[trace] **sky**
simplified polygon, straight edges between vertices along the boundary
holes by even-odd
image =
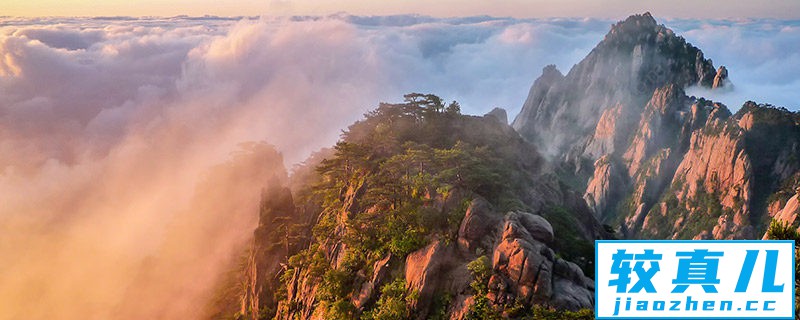
[[[332,13],[343,9],[364,15],[337,14],[320,17],[288,17],[281,14],[242,19],[174,17],[170,18],[43,18],[38,16],[147,15],[258,15],[257,7],[214,7],[213,2],[137,2],[135,7],[113,1],[92,3],[64,0],[53,3],[4,0],[4,14],[36,16],[0,18],[0,284],[0,318],[51,319],[199,319],[201,307],[210,298],[216,281],[242,249],[255,226],[259,192],[269,176],[279,175],[321,148],[331,146],[348,125],[382,102],[401,102],[403,93],[434,93],[460,103],[465,113],[481,115],[495,107],[507,108],[511,119],[518,113],[531,85],[547,64],[555,64],[564,74],[590,52],[624,11],[644,9],[606,5],[591,14],[619,17],[537,18],[456,17],[439,18],[423,15],[380,15],[410,11],[442,16],[487,14],[504,17],[527,3],[502,9],[449,4],[413,5],[370,9],[366,2],[339,2],[335,8],[326,2],[269,2],[270,9],[290,15]],[[737,108],[748,99],[800,110],[800,20],[748,18],[779,7],[778,3],[742,13],[735,19],[655,18],[704,51],[706,57],[728,68],[733,90],[695,93]],[[267,161],[258,141],[276,146],[286,161]],[[565,14],[531,10],[530,16]],[[783,8],[776,14],[792,15],[798,10]],[[724,13],[731,8],[696,10]]]
[[[504,16],[520,18],[543,17],[591,17],[620,19],[632,13],[648,11],[659,17],[672,18],[737,18],[746,17],[791,19],[800,18],[800,2],[793,0],[721,0],[707,1],[685,0],[662,1],[620,0],[476,0],[391,0],[387,1],[361,0],[233,0],[227,1],[205,0],[33,0],[3,0],[2,14],[12,16],[149,16],[202,15],[237,16],[266,15],[325,15],[342,12],[360,15],[420,14],[441,17],[481,15]]]

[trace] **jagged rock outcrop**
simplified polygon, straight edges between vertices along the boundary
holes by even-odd
[[[508,124],[508,119],[506,110],[502,108],[496,107],[489,112],[484,116],[488,116],[496,118],[500,123],[506,125]]]
[[[493,254],[492,263],[495,273],[490,280],[490,299],[495,303],[501,304],[516,301],[550,305],[560,309],[576,310],[593,306],[593,281],[585,276],[577,265],[557,257],[552,249],[547,244],[553,240],[552,227],[547,220],[538,215],[522,212],[511,212],[504,218],[503,231]]]
[[[723,66],[720,66],[714,78],[714,80],[712,86],[713,89],[729,86],[728,73],[727,69]]]
[[[621,129],[626,127],[625,118],[621,118],[622,105],[617,105],[603,111],[595,128],[594,132],[590,137],[582,154],[590,159],[601,158],[605,155],[615,153],[615,147],[622,144],[619,140],[623,134],[617,132],[617,129]]]
[[[306,319],[325,319],[324,308],[316,308],[319,302],[318,295],[320,283],[319,279],[320,275],[314,274],[315,270],[307,269],[293,269],[291,275],[286,283],[286,297],[278,303],[275,318],[288,320],[297,318]],[[365,191],[366,187],[363,180],[357,178],[352,184],[342,191],[340,205],[336,211],[326,213],[334,216],[335,226],[331,237],[341,236],[345,231],[348,221],[354,213],[360,210],[366,210],[358,203]],[[369,280],[364,276],[359,277],[363,282],[356,288],[360,290],[352,292],[349,299],[351,304],[363,306],[374,301],[378,293],[375,287],[380,285],[385,279],[387,265],[391,260],[391,255],[373,263],[373,272]],[[346,256],[347,248],[346,243],[331,240],[316,244],[324,255],[325,262],[335,269],[340,268]],[[311,231],[311,226],[306,226],[305,232]],[[386,258],[385,264],[379,263]],[[310,214],[309,216],[316,216],[320,214]]]
[[[277,306],[277,300],[274,295],[280,285],[278,275],[290,255],[297,251],[296,244],[290,238],[291,226],[296,210],[292,195],[289,189],[280,185],[274,178],[267,189],[263,194],[260,208],[259,225],[254,232],[254,240],[253,247],[247,259],[245,274],[244,294],[241,299],[241,308],[240,313],[254,319],[258,319],[260,311],[266,309],[273,313]]]
[[[484,198],[476,198],[470,204],[461,223],[458,234],[458,246],[463,252],[470,253],[476,252],[480,248],[487,248],[492,246],[490,234],[495,231],[497,222],[502,218],[491,209],[491,205]]]
[[[454,303],[451,308],[450,317],[451,320],[463,320],[468,318],[470,308],[474,305],[475,301],[474,296],[470,295],[459,295],[454,299]]]
[[[591,179],[589,180],[584,198],[587,204],[593,211],[596,216],[601,219],[614,212],[616,208],[614,206],[624,196],[624,192],[627,188],[627,176],[619,164],[609,155],[604,155],[597,160],[594,164],[595,171]]]
[[[390,264],[393,256],[388,253],[385,257],[375,262],[372,268],[373,271],[372,276],[363,283],[358,294],[353,296],[353,305],[358,309],[362,309],[370,303],[372,303],[378,292],[377,291],[389,274],[391,265]]]
[[[436,240],[424,248],[407,255],[405,267],[405,278],[408,290],[417,293],[418,297],[410,306],[417,319],[427,319],[436,292],[465,293],[472,278],[466,267],[468,261],[458,254],[454,246],[443,244],[440,240]]]
[[[614,131],[618,141],[625,143],[637,116],[657,88],[670,84],[683,88],[692,85],[711,87],[716,73],[710,60],[705,59],[702,52],[662,25],[658,25],[650,14],[634,15],[622,22],[615,24],[606,36],[589,55],[576,65],[564,76],[553,66],[546,66],[541,77],[536,80],[520,113],[513,122],[513,126],[526,138],[534,142],[549,154],[561,158],[578,156],[597,127],[598,121],[607,109],[617,108]]]
[[[655,90],[645,106],[638,124],[634,131],[633,138],[622,157],[628,168],[628,175],[634,177],[652,156],[661,150],[667,148],[675,148],[678,141],[681,117],[681,113],[688,104],[687,99],[682,89],[672,83]]]
[[[484,198],[476,198],[472,202],[461,224],[458,242],[454,243],[435,239],[425,247],[409,254],[403,264],[392,264],[393,257],[387,256],[373,264],[373,271],[351,296],[351,301],[356,308],[362,309],[374,302],[379,293],[376,289],[386,282],[390,274],[400,272],[405,281],[408,292],[417,295],[409,307],[415,319],[427,319],[437,295],[447,293],[455,298],[445,310],[451,319],[464,319],[475,298],[470,283],[474,280],[466,265],[481,255],[492,257],[492,277],[489,284],[490,290],[488,297],[494,305],[501,306],[522,301],[527,304],[542,304],[561,309],[575,310],[593,307],[593,281],[587,277],[579,266],[558,256],[553,248],[558,236],[550,222],[542,216],[524,212],[510,212],[504,215],[499,213]],[[316,300],[319,284],[315,284],[308,270],[295,270],[288,283],[287,301],[278,310],[278,319],[290,319],[294,317],[321,319],[325,317]]]
[[[308,270],[296,269],[292,271],[291,278],[286,285],[287,296],[284,300],[279,302],[277,312],[274,318],[288,320],[297,318],[304,319],[322,319],[323,315],[314,308],[317,302],[317,294],[319,287],[318,280],[310,274]]]
[[[714,119],[716,123],[706,126],[710,131],[695,131],[690,142],[691,146],[684,156],[673,181],[676,185],[683,181],[684,187],[678,190],[676,195],[679,201],[684,202],[689,199],[697,197],[698,192],[716,194],[720,204],[725,208],[731,209],[735,213],[737,224],[746,224],[750,193],[749,192],[752,175],[752,168],[749,155],[745,152],[742,132],[731,123],[721,123],[720,119]]]
[[[520,301],[526,304],[543,304],[562,309],[576,310],[593,307],[593,281],[585,276],[580,267],[557,256],[552,246],[556,236],[550,223],[541,216],[524,212],[509,212],[500,219],[482,220],[472,219],[473,223],[480,221],[495,230],[483,234],[491,239],[492,244],[484,253],[491,257],[493,274],[490,280],[488,297],[493,304],[502,305]],[[419,297],[412,306],[418,318],[426,318],[436,292],[446,292],[456,295],[457,300],[447,311],[453,319],[462,319],[474,298],[469,287],[472,277],[466,268],[467,264],[478,256],[473,252],[464,253],[452,245],[447,245],[437,240],[424,248],[410,254],[406,260],[404,271],[409,290],[418,293]],[[488,207],[484,207],[490,217],[502,216]],[[482,204],[484,200],[479,198],[473,201],[473,206]]]
[[[760,237],[768,220],[767,215],[775,215],[780,209],[767,210],[768,205],[781,208],[791,195],[783,196],[780,202],[766,199],[778,191],[787,189],[798,169],[797,115],[782,109],[748,102],[733,116],[725,105],[685,95],[684,88],[697,85],[713,90],[731,87],[727,68],[720,66],[717,70],[702,52],[645,13],[617,23],[591,53],[564,76],[552,66],[547,67],[534,83],[522,110],[513,123],[515,129],[549,155],[562,180],[584,191],[584,199],[600,220],[616,228],[626,237],[663,238],[706,238],[719,239]]]
[[[586,203],[581,194],[570,188],[566,185],[554,174],[549,173],[536,177],[536,184],[533,184],[527,192],[526,202],[532,212],[543,212],[548,210],[548,208],[559,208],[564,210],[569,213],[566,218],[571,221],[571,230],[575,232],[577,236],[583,239],[600,239],[609,237],[605,230]]]
[[[798,192],[788,199],[783,206],[780,206],[780,201],[775,201],[774,203],[776,206],[777,210],[772,209],[776,212],[770,214],[774,219],[785,223],[795,228],[800,232],[800,219],[798,219],[798,215],[800,215],[800,189],[798,189]],[[766,234],[763,236],[766,237]]]
[[[471,203],[468,215],[462,220],[460,237],[464,242],[453,243],[435,239],[425,247],[409,254],[403,264],[392,264],[393,257],[387,256],[373,264],[373,271],[351,296],[352,304],[360,309],[373,303],[380,293],[375,289],[387,281],[391,274],[402,274],[408,292],[417,295],[409,307],[414,319],[428,319],[437,296],[446,293],[454,298],[445,311],[451,319],[464,319],[475,298],[470,284],[474,279],[466,266],[481,255],[492,257],[492,276],[489,284],[490,290],[488,297],[493,305],[501,306],[522,301],[526,304],[542,304],[562,309],[576,310],[593,306],[593,281],[587,277],[579,266],[558,256],[553,248],[558,236],[550,222],[542,216],[524,212],[510,212],[504,215],[499,213],[482,198],[476,198]],[[288,284],[287,301],[278,311],[278,319],[290,319],[294,317],[321,319],[326,316],[318,307],[316,299],[319,285],[314,283],[307,270],[295,270]],[[470,249],[463,247],[466,242]]]

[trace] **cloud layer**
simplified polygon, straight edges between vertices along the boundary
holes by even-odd
[[[546,64],[555,64],[565,72],[597,44],[613,21],[590,19],[520,19],[481,17],[438,19],[421,16],[362,17],[339,15],[327,17],[268,18],[233,20],[213,17],[160,19],[116,18],[76,19],[0,19],[0,284],[0,318],[135,319],[198,318],[215,280],[245,243],[255,223],[258,192],[266,179],[282,170],[280,163],[269,162],[262,149],[239,146],[243,141],[265,141],[278,147],[290,164],[335,141],[340,130],[382,101],[396,101],[407,92],[431,92],[460,102],[466,113],[481,114],[497,106],[508,108],[512,117],[520,108],[530,86]],[[728,67],[736,90],[717,98],[735,109],[747,99],[799,108],[800,22],[766,20],[722,21],[673,20],[665,23],[706,52],[706,56]],[[144,288],[153,294],[130,297]],[[213,203],[202,199],[216,193]],[[159,270],[142,277],[142,270]]]
[[[734,91],[713,92],[695,91],[690,93],[704,95],[714,100],[724,102],[731,110],[736,110],[746,101],[750,100],[762,103],[769,103],[796,111],[800,109],[800,21],[763,20],[731,20],[709,21],[682,20],[668,21],[667,25],[703,50],[705,56],[712,59],[716,66],[725,65],[729,71],[729,76],[735,87]]]

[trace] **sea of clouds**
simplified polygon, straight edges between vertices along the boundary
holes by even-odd
[[[211,298],[216,281],[242,249],[256,223],[259,191],[266,179],[282,168],[264,168],[258,154],[240,143],[261,140],[277,146],[291,166],[315,150],[334,143],[342,129],[382,101],[395,102],[408,92],[435,93],[448,100],[459,100],[465,113],[482,114],[496,107],[505,107],[513,119],[527,96],[528,89],[545,65],[554,64],[565,73],[598,43],[614,21],[593,19],[524,19],[476,17],[442,19],[420,16],[359,17],[341,14],[327,17],[201,18],[0,18],[0,318],[53,319],[202,318],[204,304]],[[728,67],[734,90],[709,96],[735,109],[748,99],[798,110],[800,99],[800,21],[757,20],[661,20],[704,51],[708,58]],[[213,205],[197,199],[199,189],[207,190],[210,184],[221,190]],[[232,161],[237,174],[210,175],[208,169]],[[141,275],[144,268],[160,271],[145,277]],[[130,296],[147,288],[153,294]],[[252,172],[250,179],[241,179],[241,172]],[[694,94],[712,95],[695,89]]]

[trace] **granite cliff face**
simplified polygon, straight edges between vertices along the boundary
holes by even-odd
[[[584,192],[584,198],[598,219],[618,230],[622,236],[634,238],[692,238],[705,239],[760,238],[772,216],[787,217],[783,210],[797,187],[797,115],[784,109],[748,102],[734,116],[725,105],[686,95],[684,89],[693,85],[715,90],[734,86],[728,79],[728,71],[723,65],[715,70],[711,60],[705,58],[702,52],[645,13],[617,23],[591,53],[564,76],[552,66],[546,67],[541,77],[535,81],[522,110],[513,123],[514,128],[526,139],[546,151],[563,181]]]

